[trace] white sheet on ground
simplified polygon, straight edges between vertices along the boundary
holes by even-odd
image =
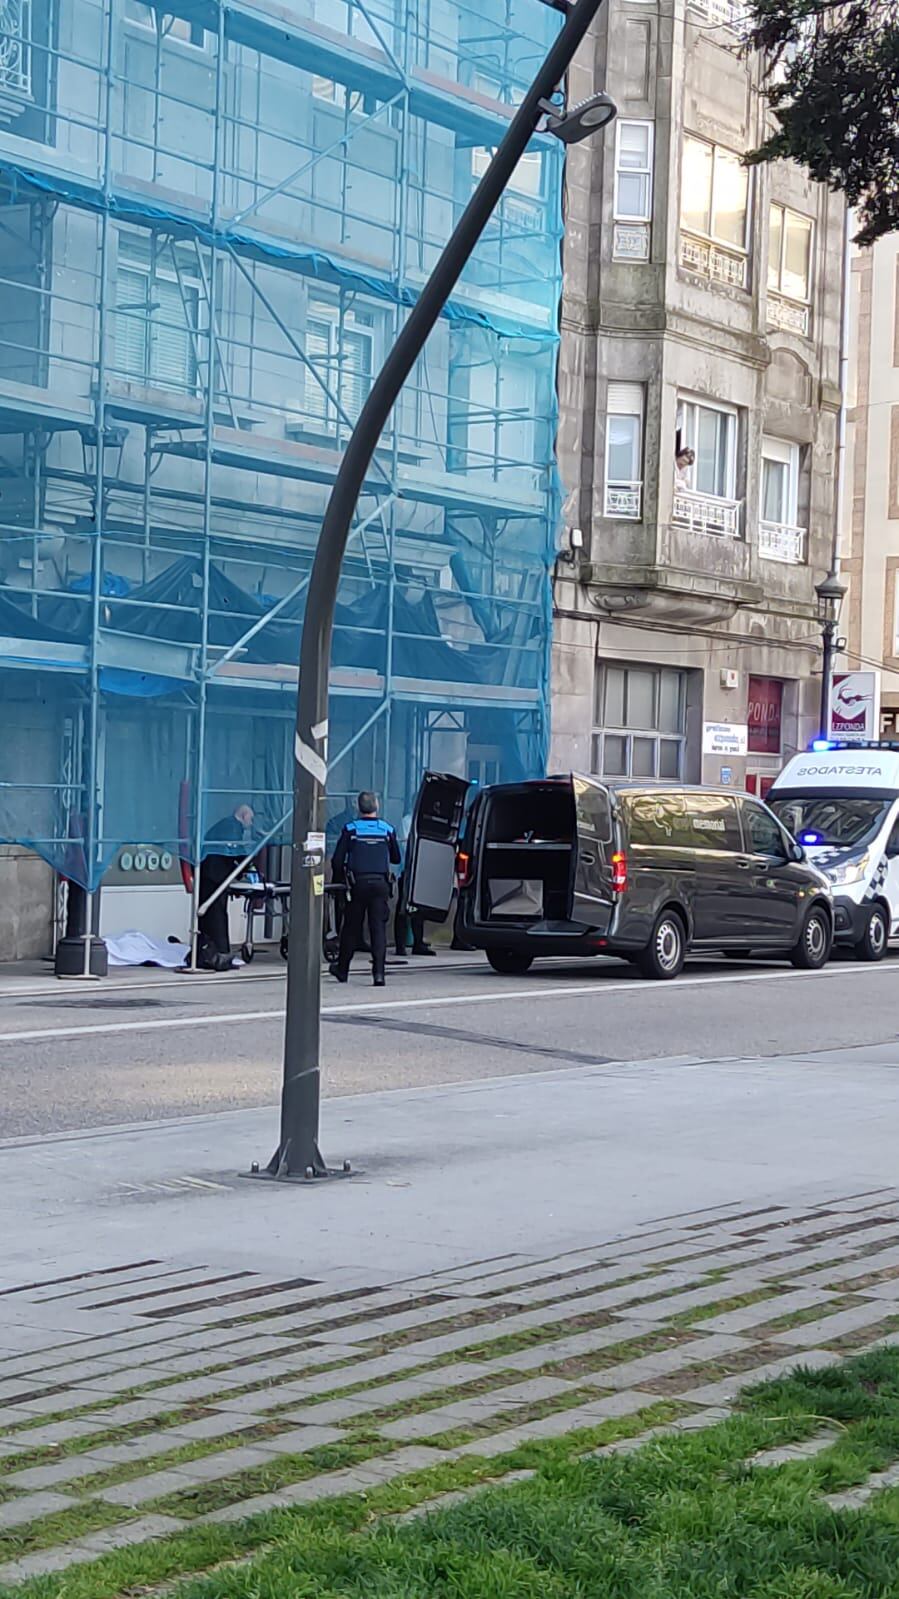
[[[109,966],[137,966],[149,964],[172,969],[182,966],[188,958],[190,950],[187,944],[169,942],[132,929],[106,939]]]

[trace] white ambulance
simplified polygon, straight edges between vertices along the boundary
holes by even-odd
[[[836,943],[852,947],[860,960],[878,961],[884,957],[890,936],[899,935],[899,742],[840,743],[818,740],[809,752],[791,758],[766,796],[767,803],[802,846],[809,860],[829,877],[834,897]]]

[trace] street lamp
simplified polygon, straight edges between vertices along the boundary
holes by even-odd
[[[328,690],[333,619],[342,562],[357,501],[376,446],[397,397],[533,135],[542,128],[571,144],[609,123],[616,109],[606,95],[596,95],[567,113],[551,103],[603,0],[552,0],[566,18],[389,353],[363,407],[350,438],[325,511],[306,598],[300,660],[295,742],[294,799],[291,882],[291,927],[288,958],[284,1066],[279,1144],[264,1174],[284,1181],[328,1176],[319,1148],[321,939],[325,844],[323,828],[328,742]]]
[[[830,737],[830,715],[834,658],[838,643],[837,633],[841,607],[847,589],[835,572],[831,571],[815,588],[818,602],[818,616],[822,629],[823,658],[819,725],[821,738],[826,739]]]

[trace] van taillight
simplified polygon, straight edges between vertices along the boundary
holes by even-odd
[[[468,886],[470,875],[471,863],[469,854],[463,851],[458,851],[456,855],[456,861],[455,866],[457,887],[461,889]]]
[[[627,858],[625,852],[615,852],[611,858],[612,873],[611,884],[613,893],[619,894],[625,892],[627,888]]]

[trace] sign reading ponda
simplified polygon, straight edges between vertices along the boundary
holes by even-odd
[[[752,753],[778,755],[781,751],[783,687],[782,681],[770,677],[750,676],[748,682],[748,750]]]

